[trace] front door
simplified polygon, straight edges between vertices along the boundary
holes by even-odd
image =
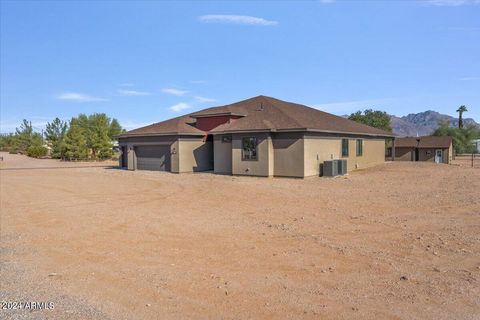
[[[442,163],[443,161],[443,153],[441,149],[437,149],[436,151],[435,149],[435,163]]]

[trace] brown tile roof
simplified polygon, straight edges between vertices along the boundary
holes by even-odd
[[[452,142],[452,137],[446,136],[424,136],[426,137],[421,137],[418,147],[419,148],[449,148]]]
[[[420,137],[415,137],[395,138],[395,147],[397,148],[401,147],[432,148],[449,148],[452,142],[452,137],[444,136],[424,136]]]
[[[411,148],[417,147],[420,137],[414,138],[416,137],[407,137],[403,138],[396,138],[395,141],[395,146],[396,148],[401,147],[413,147]]]
[[[124,137],[137,136],[162,135],[178,135],[182,134],[189,135],[204,135],[206,133],[194,127],[195,120],[188,115],[185,115],[150,125],[129,131],[124,133],[119,136],[120,138]]]
[[[330,133],[338,133],[368,135],[393,138],[394,134],[321,111],[302,105],[288,102],[265,96],[258,96],[228,105],[209,108],[191,114],[127,132],[121,136],[149,134],[162,134],[169,132],[181,134],[185,131],[190,134],[203,132],[195,128],[190,124],[183,123],[181,121],[190,123],[194,121],[192,118],[199,116],[227,114],[242,115],[245,116],[229,123],[224,124],[210,131],[212,133],[226,133],[248,131],[316,131]]]

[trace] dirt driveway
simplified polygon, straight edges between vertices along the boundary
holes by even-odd
[[[449,165],[396,162],[353,173],[344,178],[279,179],[220,176],[206,173],[181,175],[155,172],[130,172],[96,164],[76,165],[50,160],[35,160],[3,153],[4,159],[0,170],[1,248],[1,279],[0,297],[2,301],[23,301],[54,302],[54,309],[38,311],[16,310],[0,310],[0,318],[13,319],[419,319],[480,319],[480,169]]]

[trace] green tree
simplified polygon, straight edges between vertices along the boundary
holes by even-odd
[[[439,126],[435,131],[433,135],[438,136],[448,136],[452,137],[454,149],[457,154],[467,153],[471,153],[475,152],[475,148],[472,142],[475,139],[480,139],[480,130],[473,125],[467,125],[466,127],[458,128],[451,127],[448,121],[444,121],[446,122],[441,122]]]
[[[61,147],[61,151],[65,158],[69,160],[83,160],[87,159],[89,154],[86,140],[85,135],[85,130],[82,126],[78,118],[71,118],[70,125],[66,133]]]
[[[62,146],[65,135],[67,131],[68,126],[67,122],[61,120],[57,117],[51,122],[47,123],[46,128],[45,134],[47,142],[48,142],[52,149],[52,155],[51,153],[52,158],[63,158],[63,146]]]
[[[124,130],[123,129],[116,118],[112,118],[110,123],[109,134],[109,138],[112,140],[116,140],[116,136],[120,135]]]
[[[463,128],[463,113],[468,111],[465,105],[463,105],[459,107],[456,112],[460,113],[459,114],[459,121],[458,126],[460,129]]]
[[[79,114],[78,117],[72,119],[66,137],[69,136],[68,145],[65,141],[65,146],[64,151],[69,152],[67,158],[71,158],[72,154],[77,155],[81,155],[85,158],[96,159],[105,159],[109,158],[113,155],[112,144],[112,136],[121,133],[122,129],[118,121],[114,119],[112,120],[103,113],[96,113],[91,115]],[[86,156],[84,151],[80,152],[75,148],[75,141],[82,144],[87,149]],[[80,141],[80,135],[83,139]],[[75,124],[75,128],[71,127]]]
[[[112,141],[109,135],[110,131],[110,119],[106,115],[102,113],[103,114],[94,114],[89,116],[87,120],[88,125],[87,130],[87,145],[91,151],[93,159],[105,159],[110,157],[113,155],[112,146]]]
[[[12,133],[8,133],[10,134],[1,134],[0,137],[0,151],[10,151],[15,150],[16,144],[16,136]]]
[[[362,114],[362,110],[351,114],[348,118],[351,120],[367,125],[390,132],[392,131],[390,119],[389,115],[385,112],[381,111],[375,111],[371,109],[366,109]]]
[[[42,146],[29,146],[26,150],[28,156],[32,157],[39,158],[46,156],[48,152],[48,150],[46,147]]]
[[[15,147],[19,150],[25,152],[28,147],[33,146],[41,146],[43,141],[41,134],[34,132],[31,123],[25,119],[24,119],[22,123],[19,128],[16,128],[15,139]]]

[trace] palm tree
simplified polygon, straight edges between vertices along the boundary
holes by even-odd
[[[459,113],[459,125],[458,123],[459,128],[463,128],[463,113],[468,111],[465,105],[463,105],[461,106],[455,111]]]

